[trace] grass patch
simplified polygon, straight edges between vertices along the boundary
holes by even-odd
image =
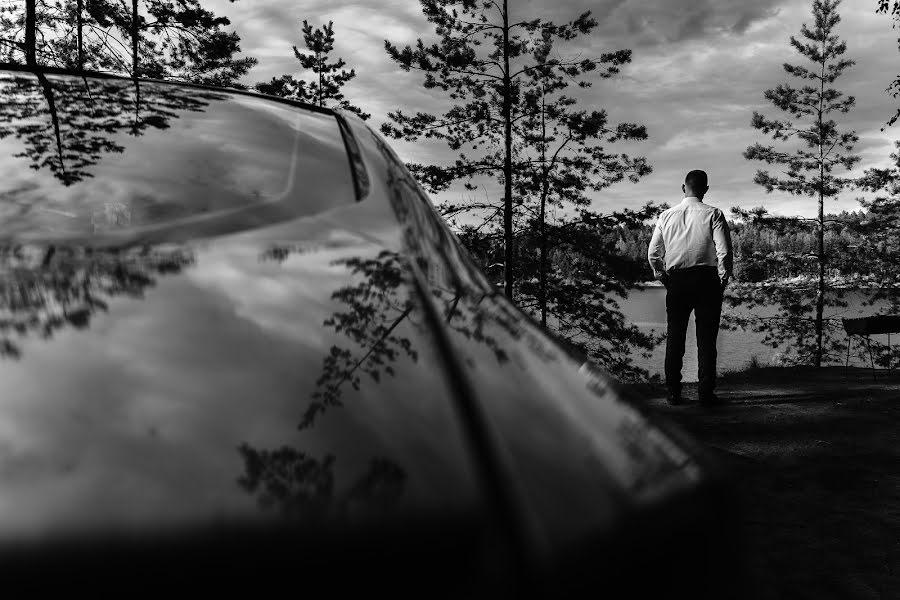
[[[729,369],[721,371],[717,376],[721,379],[733,379],[739,377],[750,375],[757,374],[765,369],[776,368],[781,368],[779,367],[771,367],[762,363],[760,360],[758,355],[753,354],[748,362],[742,367],[735,369]]]

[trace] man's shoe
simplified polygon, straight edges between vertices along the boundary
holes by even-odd
[[[684,400],[680,394],[668,393],[666,399],[669,405],[677,406],[684,404]]]

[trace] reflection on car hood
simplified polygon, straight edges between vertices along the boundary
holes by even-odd
[[[0,274],[0,541],[54,534],[155,529],[162,525],[274,517],[321,520],[415,513],[477,511],[480,503],[440,365],[414,299],[397,219],[385,200],[357,203],[346,150],[334,115],[244,94],[161,83],[43,73],[0,72],[0,168],[3,174]],[[428,389],[427,399],[410,391]]]
[[[5,200],[0,210],[0,240],[89,240],[93,244],[140,240],[185,240],[313,214],[355,201],[347,156],[335,116],[250,95],[156,82],[37,73],[0,71],[0,192]]]
[[[188,522],[253,518],[366,518],[386,513],[457,512],[476,509],[479,503],[446,387],[440,383],[440,367],[410,293],[404,259],[390,248],[338,227],[339,213],[323,228],[323,221],[298,229],[304,243],[276,243],[239,235],[196,244],[86,253],[81,249],[58,249],[46,262],[46,248],[25,247],[18,257],[6,255],[4,338],[5,358],[0,363],[0,538],[114,529],[143,530]]]

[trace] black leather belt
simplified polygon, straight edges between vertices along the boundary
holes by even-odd
[[[667,270],[668,274],[678,273],[701,272],[707,270],[714,270],[718,273],[718,267],[714,266],[706,265],[697,265],[692,267],[680,268],[675,268]]]

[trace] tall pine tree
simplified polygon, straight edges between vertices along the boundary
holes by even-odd
[[[547,325],[547,317],[551,309],[566,321],[574,308],[557,296],[562,282],[550,274],[548,255],[555,248],[570,243],[573,232],[606,234],[617,219],[591,212],[591,192],[600,191],[627,178],[633,183],[653,171],[644,158],[609,152],[605,146],[622,141],[639,141],[647,139],[646,127],[632,123],[611,123],[606,109],[580,109],[575,98],[565,93],[572,83],[587,89],[593,82],[585,77],[576,78],[553,67],[554,26],[550,25],[540,29],[532,53],[535,66],[521,82],[521,116],[513,130],[519,143],[515,154],[514,179],[521,223],[516,223],[516,238],[526,238],[537,247],[538,261],[529,260],[533,252],[518,252],[519,270],[523,278],[520,303],[535,300],[542,324]],[[622,51],[617,62],[605,69],[598,69],[593,73],[606,80],[619,73],[619,65],[630,60],[630,51]],[[550,209],[562,209],[562,214],[550,223]],[[536,290],[530,283],[536,271],[538,283]],[[585,293],[597,292],[603,288],[592,285]]]
[[[900,0],[877,0],[877,12],[887,14],[889,11],[895,28],[900,22]],[[900,75],[897,75],[888,88],[889,93],[895,98],[900,97]],[[898,108],[894,115],[890,118],[887,124],[889,126],[894,124],[900,117],[900,108]],[[898,47],[900,47],[900,38],[898,38]]]
[[[775,174],[759,169],[754,180],[768,192],[777,191],[815,198],[817,202],[817,218],[779,220],[781,226],[788,222],[794,227],[804,223],[812,225],[817,233],[815,247],[794,258],[813,268],[816,273],[810,278],[812,289],[805,284],[777,291],[783,312],[782,323],[792,328],[801,360],[821,367],[827,350],[823,343],[826,326],[824,316],[827,286],[826,272],[830,256],[825,245],[825,231],[829,224],[825,217],[825,200],[836,196],[851,181],[834,174],[837,168],[851,169],[860,158],[851,152],[859,137],[853,132],[840,131],[831,114],[848,112],[856,101],[831,86],[854,61],[844,58],[846,44],[833,32],[840,20],[837,10],[841,0],[814,0],[812,7],[814,22],[812,27],[802,24],[801,39],[790,37],[791,46],[812,64],[807,66],[784,63],[784,71],[802,82],[800,86],[781,84],[765,92],[766,99],[790,116],[786,119],[770,119],[755,111],[751,123],[753,127],[771,136],[778,145],[753,144],[744,152],[745,158],[779,166],[783,173]],[[736,215],[759,221],[772,220],[764,209],[752,212],[735,211]],[[814,339],[809,341],[806,312],[813,311]],[[808,291],[814,291],[814,305],[810,305]]]
[[[634,183],[652,171],[644,158],[610,151],[610,144],[647,139],[646,127],[631,123],[615,123],[604,108],[582,108],[568,88],[589,88],[595,80],[613,78],[632,58],[629,50],[604,53],[593,59],[562,57],[567,42],[591,32],[597,24],[588,12],[563,25],[535,20],[511,24],[508,48],[504,43],[503,9],[500,5],[476,6],[480,20],[471,19],[445,2],[441,12],[431,2],[425,13],[438,26],[439,44],[398,49],[387,43],[388,52],[406,69],[424,71],[426,87],[446,90],[454,105],[442,115],[392,113],[381,131],[397,139],[441,139],[459,153],[453,165],[410,165],[424,185],[437,192],[460,180],[470,190],[493,178],[507,188],[502,196],[443,202],[439,208],[489,274],[498,274],[497,266],[503,267],[502,283],[508,296],[511,288],[517,304],[571,344],[620,377],[631,380],[650,376],[632,363],[633,351],[650,351],[658,339],[626,322],[618,303],[639,280],[633,262],[617,250],[621,233],[655,214],[655,207],[602,215],[591,210],[592,194],[626,179]],[[504,74],[509,73],[508,97]],[[504,52],[510,57],[508,72]]]
[[[346,62],[340,57],[334,62],[329,62],[329,56],[334,49],[335,36],[332,20],[326,25],[314,29],[305,19],[302,25],[304,44],[309,52],[302,52],[294,45],[294,55],[305,70],[312,72],[313,76],[310,81],[295,78],[292,74],[286,74],[266,82],[256,84],[255,88],[262,93],[309,103],[324,107],[329,106],[337,107],[354,112],[364,119],[368,119],[370,115],[348,101],[340,89],[357,75],[354,69],[345,70]]]
[[[410,115],[400,110],[389,114],[390,122],[382,125],[382,132],[391,137],[413,141],[424,138],[443,140],[459,155],[453,165],[409,165],[420,181],[433,192],[444,190],[456,181],[463,181],[470,190],[477,190],[479,178],[493,178],[504,187],[502,201],[498,207],[492,202],[472,202],[471,208],[483,208],[490,219],[499,219],[502,223],[504,254],[504,287],[507,297],[514,298],[516,262],[514,226],[516,207],[514,196],[516,171],[514,156],[519,138],[516,132],[517,123],[525,117],[521,88],[535,69],[546,69],[573,79],[604,64],[613,69],[631,59],[628,52],[614,52],[595,58],[553,59],[540,66],[534,56],[534,38],[545,32],[556,40],[569,41],[592,30],[597,24],[586,12],[567,24],[557,25],[537,19],[522,19],[513,14],[508,0],[489,2],[474,0],[420,0],[424,15],[434,26],[439,41],[428,46],[420,38],[415,45],[399,48],[386,39],[385,47],[389,55],[402,69],[419,71],[424,74],[424,88],[442,90],[454,104],[441,115],[420,112]],[[476,151],[473,157],[464,153],[463,149]]]

